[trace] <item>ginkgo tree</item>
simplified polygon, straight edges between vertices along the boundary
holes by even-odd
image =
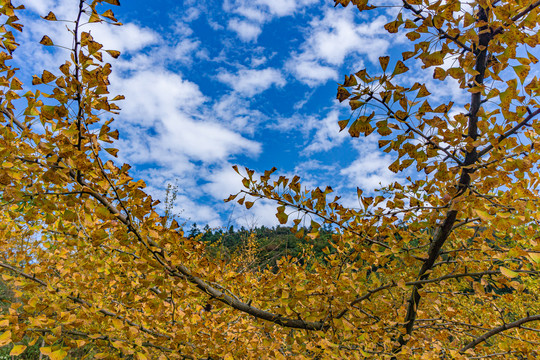
[[[538,42],[538,1],[462,1],[402,0],[396,17],[384,27],[392,34],[404,33],[411,43],[400,59],[380,57],[380,70],[370,75],[365,69],[347,76],[338,89],[338,100],[349,102],[353,116],[338,125],[353,137],[378,135],[380,148],[397,156],[389,170],[415,175],[381,189],[380,196],[367,196],[358,188],[359,209],[345,208],[330,189],[304,189],[298,177],[273,176],[273,169],[258,177],[253,170],[240,171],[245,189],[230,198],[250,208],[259,198],[276,201],[278,220],[287,224],[291,211],[302,216],[293,220],[293,230],[306,243],[302,258],[282,258],[274,269],[243,266],[242,259],[222,260],[208,254],[200,240],[186,237],[179,225],[156,211],[157,202],[144,192],[145,183],[129,176],[129,165],[112,162],[118,150],[110,145],[120,136],[111,125],[123,96],[108,93],[112,59],[121,55],[113,49],[104,49],[83,26],[89,23],[120,25],[109,5],[119,5],[118,0],[79,0],[77,18],[66,20],[74,43],[59,69],[45,69],[26,85],[19,79],[11,57],[17,49],[16,33],[24,30],[17,16],[24,6],[15,7],[10,0],[0,0],[1,42],[0,202],[0,265],[3,281],[15,292],[8,309],[0,315],[0,346],[12,346],[11,355],[23,354],[27,342],[42,344],[40,352],[52,359],[63,359],[74,349],[91,346],[93,358],[184,359],[296,358],[300,359],[427,358],[533,358],[538,356],[540,308],[540,246],[538,238],[538,139],[540,107],[536,99],[540,89],[534,66],[538,61],[532,50]],[[459,104],[431,97],[430,86],[453,79],[467,100]],[[309,246],[322,224],[336,230],[323,259],[314,255]],[[336,5],[354,5],[361,12],[376,11],[377,5],[364,0],[336,0]],[[408,75],[417,64],[435,80],[424,83],[410,81],[426,77]],[[54,40],[44,34],[42,46],[56,46]],[[311,219],[309,234],[299,226]],[[52,11],[44,19],[58,21]]]

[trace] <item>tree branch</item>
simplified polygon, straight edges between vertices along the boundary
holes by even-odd
[[[527,7],[517,14],[511,18],[512,23],[514,23],[534,9],[539,6],[540,6],[540,0],[537,1],[532,3]],[[512,25],[507,23],[502,26],[498,27],[497,29],[493,30],[493,36],[494,36],[503,32],[505,27]]]
[[[406,286],[411,286],[418,287],[422,286],[426,284],[435,283],[445,280],[450,279],[456,279],[464,277],[482,277],[488,275],[492,275],[501,274],[501,270],[485,270],[487,271],[472,272],[468,272],[456,274],[450,274],[431,279],[427,279],[404,282]],[[389,289],[397,286],[398,285],[394,282],[388,284],[380,286],[372,290],[368,290],[366,294],[358,297],[349,304],[349,308],[361,302],[370,298],[374,294],[383,290]],[[530,274],[535,275],[540,275],[540,271],[520,270],[518,269],[513,271],[520,273]],[[350,309],[344,309],[334,318],[340,318],[344,316]]]
[[[104,196],[92,188],[90,184],[86,182],[84,178],[75,171],[66,165],[70,177],[82,187],[82,191],[90,195],[103,205],[116,219],[122,223],[136,236],[138,240],[152,255],[169,275],[186,280],[195,285],[198,289],[225,304],[245,313],[260,319],[269,321],[280,325],[286,327],[310,330],[326,330],[330,326],[323,321],[305,321],[301,319],[294,319],[260,309],[253,306],[249,303],[242,302],[235,297],[228,295],[212,286],[202,279],[192,274],[190,270],[182,264],[176,265],[170,264],[166,257],[166,251],[157,242],[150,238],[144,239],[139,232],[128,216],[124,214],[119,210]],[[15,124],[22,130],[29,130],[27,126],[17,121]],[[15,118],[8,112],[2,112],[13,120]],[[103,313],[104,310],[100,312],[113,317],[114,314]],[[37,280],[30,276],[29,278],[33,280]],[[118,197],[117,191],[114,195]],[[381,243],[387,247],[388,245]]]
[[[438,32],[441,37],[446,38],[452,41],[461,48],[469,52],[473,52],[473,50],[462,42],[458,40],[458,36],[452,36],[448,35],[445,31],[439,28],[435,27],[434,27]],[[422,14],[422,10],[415,9],[414,7],[405,0],[402,0],[404,8],[411,11],[423,20],[427,18]]]
[[[509,137],[514,134],[520,129],[528,123],[534,117],[539,114],[540,114],[540,108],[535,111],[530,113],[529,113],[527,117],[517,124],[514,127],[498,137],[496,145],[500,144],[503,140]],[[487,153],[496,146],[492,144],[488,144],[485,148],[478,152],[478,157],[481,157]]]
[[[432,243],[428,251],[428,257],[419,272],[418,277],[420,281],[427,280],[429,273],[440,254],[442,248],[452,231],[457,218],[457,210],[449,210],[445,219],[434,234]],[[474,78],[474,82],[479,85],[484,84],[484,78],[487,62],[487,51],[489,43],[492,39],[492,35],[487,29],[487,25],[483,25],[478,28],[479,41],[478,42],[478,50],[475,50],[476,59],[475,68],[477,74]],[[407,342],[405,335],[410,335],[413,331],[419,304],[421,297],[419,291],[422,288],[423,284],[414,285],[408,302],[407,311],[405,318],[405,333],[400,336],[398,340],[400,345],[394,351],[398,352]],[[463,195],[471,183],[471,178],[470,174],[473,170],[469,167],[478,161],[478,155],[476,147],[472,147],[466,154],[461,170],[461,175],[457,187],[458,193],[454,198]],[[471,94],[471,102],[469,114],[467,137],[475,141],[478,136],[478,114],[482,101],[480,92]],[[488,21],[488,9],[480,7],[477,21],[487,23]]]
[[[504,324],[493,329],[485,333],[472,341],[460,350],[462,353],[468,350],[473,348],[479,344],[485,341],[489,338],[504,331],[514,328],[519,328],[523,324],[534,321],[540,321],[540,315],[534,315],[532,316],[528,316],[524,318],[518,320],[511,323]]]

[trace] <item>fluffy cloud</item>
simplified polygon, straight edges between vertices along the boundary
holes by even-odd
[[[221,116],[225,116],[234,120],[239,115],[235,109],[235,101],[228,107],[229,113],[215,111],[223,99],[213,102],[203,94],[197,84],[165,69],[158,67],[116,74],[111,80],[113,93],[123,93],[126,97],[117,124],[120,128],[121,140],[118,144],[120,148],[119,161],[135,164],[135,175],[149,180],[148,192],[157,198],[164,199],[164,190],[167,183],[177,183],[179,191],[174,207],[181,211],[180,220],[218,226],[223,224],[220,216],[225,210],[222,200],[232,192],[238,191],[241,186],[240,177],[231,173],[229,159],[238,154],[255,157],[261,152],[261,144],[246,138],[224,121]],[[200,199],[209,197],[213,200],[204,202]],[[220,170],[211,170],[218,165]],[[244,109],[246,117],[250,111]]]
[[[201,42],[197,40],[191,39],[183,39],[178,42],[178,44],[174,45],[169,52],[167,48],[167,52],[172,59],[171,60],[182,63],[189,64],[193,61],[193,54],[198,52],[197,56],[205,56],[204,50],[199,50],[201,46]]]
[[[223,9],[228,12],[238,15],[241,19],[234,19],[229,21],[228,28],[236,33],[240,39],[247,42],[252,41],[256,41],[262,30],[263,25],[277,17],[281,17],[293,15],[304,7],[312,5],[320,2],[320,0],[298,0],[294,1],[288,0],[226,0],[223,4]]]
[[[126,100],[121,117],[137,127],[128,127],[131,131],[139,131],[146,141],[152,142],[152,148],[147,156],[155,161],[160,162],[164,158],[168,158],[177,154],[187,155],[190,159],[208,162],[214,162],[222,160],[237,152],[256,155],[260,150],[260,145],[224,127],[217,122],[208,120],[201,116],[204,112],[201,106],[207,99],[203,96],[196,84],[185,80],[176,74],[159,69],[152,71],[142,71],[128,77],[114,79],[113,84],[118,84],[119,88],[114,91],[125,93]],[[155,136],[147,136],[150,127]]]
[[[378,150],[378,138],[374,135],[370,137],[355,139],[354,146],[358,152],[358,158],[351,163],[348,167],[344,168],[340,171],[340,175],[344,176],[352,184],[359,187],[365,191],[372,191],[376,189],[398,180],[397,175],[390,171],[388,167],[393,161],[391,156],[383,153]]]
[[[287,66],[291,72],[295,75],[297,79],[311,86],[315,86],[319,84],[324,83],[328,80],[333,79],[337,79],[338,73],[335,68],[319,64],[313,57],[311,54],[305,54],[305,53],[298,56],[292,61],[290,61]]]
[[[348,134],[339,133],[338,119],[339,120],[339,110],[332,110],[324,119],[320,120],[316,119],[311,121],[311,127],[315,129],[315,134],[311,143],[307,146],[303,152],[305,154],[310,154],[322,151],[326,151],[337,146],[341,145],[348,136]]]
[[[248,17],[261,19],[261,23],[264,18],[289,16],[300,10],[304,7],[320,3],[320,0],[298,0],[294,1],[286,0],[224,0],[223,7],[225,11],[238,13]]]
[[[233,19],[229,21],[228,26],[229,30],[236,32],[239,38],[244,41],[248,42],[256,40],[262,31],[262,30],[259,24],[243,20]]]
[[[46,15],[46,14],[50,9],[54,7],[53,4],[54,2],[51,0],[26,0],[25,3],[25,7],[30,10],[34,11],[42,15]]]
[[[236,75],[225,72],[221,72],[218,76],[218,79],[231,87],[237,92],[243,95],[252,96],[262,92],[274,85],[279,86],[285,85],[285,79],[279,70],[271,68],[270,68],[260,70],[254,69],[246,69],[240,70]]]
[[[349,56],[354,56],[358,58],[366,55],[371,62],[376,62],[379,56],[383,55],[389,47],[390,42],[386,39],[387,33],[383,25],[388,21],[384,16],[380,16],[367,22],[358,24],[355,20],[353,12],[348,9],[328,9],[322,18],[312,20],[309,28],[306,32],[307,36],[305,41],[302,45],[300,52],[294,54],[287,63],[287,67],[297,79],[311,86],[319,85],[331,79],[337,80],[336,67],[342,65]]]
[[[241,182],[242,178],[232,167],[232,164],[227,164],[215,170],[211,170],[208,177],[209,182],[203,186],[207,193],[209,194],[217,200],[222,200],[228,197],[229,195],[234,194],[241,190],[243,187]]]
[[[98,24],[93,26],[90,31],[93,37],[104,46],[104,49],[112,49],[124,52],[136,52],[152,44],[157,44],[160,40],[160,38],[156,32],[150,29],[139,26],[132,23],[128,23],[121,26],[117,26]]]
[[[251,104],[250,100],[233,92],[225,95],[218,99],[212,106],[212,114],[225,126],[229,129],[235,131],[245,134],[253,135],[260,124],[267,120],[268,116],[262,113],[261,111],[251,108]]]
[[[258,0],[254,1],[262,6],[267,8],[270,13],[280,17],[290,15],[294,13],[300,6],[304,6],[311,3],[315,3],[317,1],[300,1],[278,0]]]

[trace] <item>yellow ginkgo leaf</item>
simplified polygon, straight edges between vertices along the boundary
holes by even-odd
[[[17,356],[23,353],[27,347],[26,345],[15,345],[11,351],[10,351],[9,355],[12,356]]]
[[[392,74],[392,76],[395,76],[406,72],[410,69],[401,61],[397,61],[396,65]]]
[[[540,253],[530,253],[528,254],[529,256],[532,260],[534,262],[537,264],[540,264]]]
[[[44,35],[42,39],[40,40],[40,44],[47,46],[52,46],[54,45],[52,40],[51,40],[49,36],[45,35]]]
[[[501,273],[505,276],[510,278],[514,278],[518,276],[519,274],[516,272],[501,266],[499,269],[500,269]]]
[[[0,347],[9,344],[11,341],[11,331],[7,330],[9,331],[5,331],[1,336],[0,334]]]

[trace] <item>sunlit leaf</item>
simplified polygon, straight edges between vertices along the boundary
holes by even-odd
[[[338,123],[340,130],[340,131],[344,130],[347,126],[349,122],[349,119],[345,119],[347,120],[340,120]]]
[[[540,264],[540,253],[530,253],[528,254],[532,261],[538,264]]]
[[[523,84],[525,80],[528,75],[530,70],[530,66],[528,65],[520,65],[516,66],[513,66],[513,68],[521,83]]]
[[[499,269],[503,275],[510,278],[514,278],[520,275],[517,272],[513,271],[501,266]]]
[[[115,22],[119,21],[115,18],[113,11],[112,13],[112,11],[113,10],[107,9],[102,15],[102,16],[111,20]]]
[[[393,71],[392,76],[394,76],[399,75],[408,71],[409,69],[402,61],[398,61]]]
[[[381,67],[383,71],[386,71],[389,61],[390,57],[388,56],[382,56],[384,57],[379,57],[379,62]]]
[[[3,332],[0,336],[0,346],[4,346],[10,343],[11,341],[11,335],[12,335],[10,330]]]
[[[106,151],[111,155],[114,157],[117,157],[117,154],[119,150],[114,148],[105,148],[105,152]]]
[[[55,80],[56,78],[56,76],[50,72],[46,70],[44,70],[43,75],[42,73],[41,79],[43,83],[48,83]]]
[[[114,50],[106,50],[107,53],[112,57],[116,59],[117,58],[122,54],[118,51]]]
[[[347,99],[351,94],[343,87],[340,87],[338,88],[337,99],[341,102]]]
[[[51,21],[57,21],[57,19],[54,13],[53,12],[49,12],[44,18],[43,16],[43,19]]]
[[[11,351],[10,351],[9,355],[12,356],[17,356],[21,354],[26,350],[27,346],[25,345],[15,345]]]
[[[45,34],[41,40],[40,39],[40,44],[47,46],[51,46],[54,45],[51,39],[46,35]]]

